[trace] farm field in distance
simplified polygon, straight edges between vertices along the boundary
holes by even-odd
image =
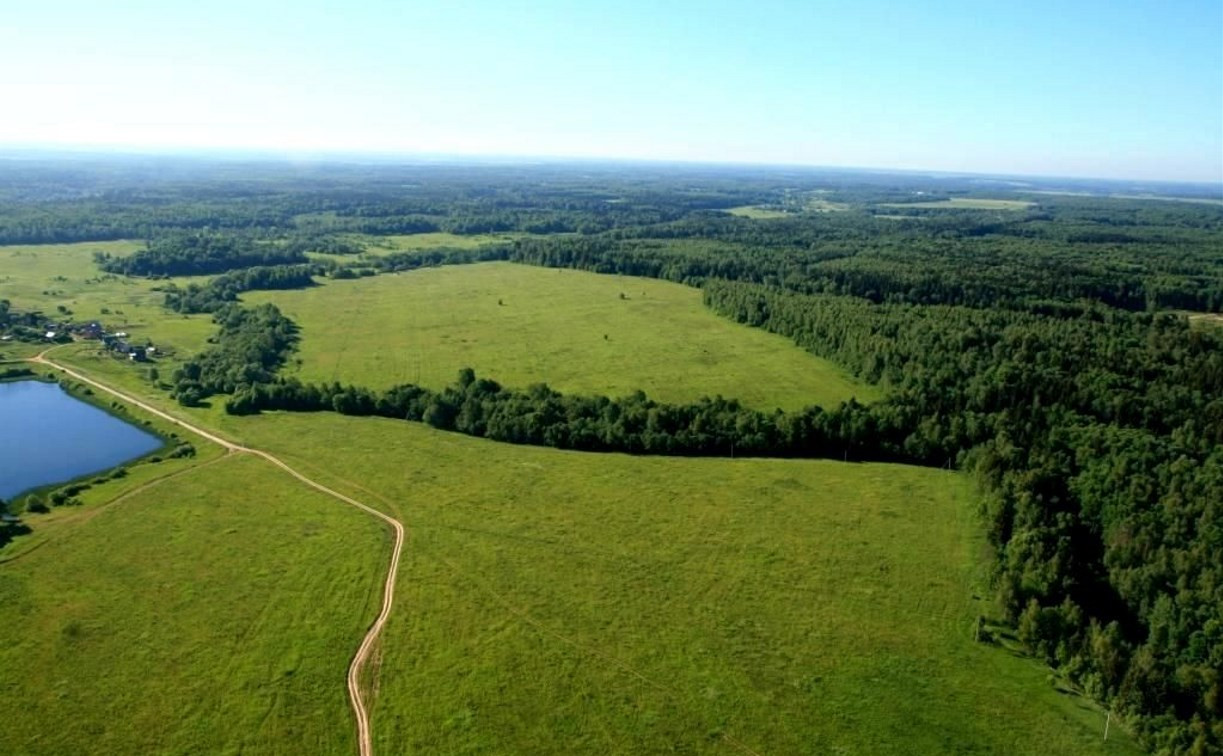
[[[1023,210],[1036,204],[1030,201],[975,198],[963,198],[955,197],[945,200],[938,200],[926,202],[906,203],[880,203],[878,207],[901,208],[939,208],[962,209],[1001,210]]]
[[[865,403],[881,395],[881,389],[855,380],[845,371],[794,346],[788,339],[731,323],[703,307],[698,289],[662,281],[502,263],[484,263],[427,269],[349,281],[330,281],[307,290],[247,293],[242,299],[249,304],[273,302],[302,327],[299,368],[286,372],[308,381],[338,381],[379,388],[410,382],[439,389],[452,382],[463,366],[513,388],[543,382],[563,392],[619,396],[641,389],[654,399],[678,403],[719,394],[753,407],[795,409],[812,403],[835,405],[854,396]]]
[[[224,430],[275,453],[326,483],[394,513],[409,527],[411,544],[400,572],[401,605],[388,626],[374,711],[376,741],[380,751],[586,753],[686,750],[735,753],[738,742],[757,752],[949,753],[969,743],[974,751],[1008,753],[1134,753],[1121,736],[1102,744],[1103,711],[1078,697],[1052,688],[1039,666],[973,639],[973,622],[987,602],[975,601],[980,548],[970,485],[960,474],[904,466],[813,461],[677,459],[588,454],[495,444],[393,420],[347,418],[327,413],[223,419]]]
[[[424,232],[413,234],[398,234],[377,236],[361,235],[350,235],[346,238],[364,247],[364,255],[375,257],[395,253],[420,251],[440,248],[453,249],[473,249],[498,244],[503,244],[529,235],[520,233],[476,234],[463,235],[446,232]],[[330,253],[310,252],[306,254],[313,260],[342,262],[349,258],[344,255]]]
[[[772,219],[789,217],[790,213],[783,211],[749,205],[726,209],[728,210],[724,211],[735,216],[753,219]]]
[[[413,234],[399,234],[364,238],[368,252],[388,251],[407,251],[442,247],[446,248],[473,249],[494,244],[505,243],[528,235],[521,233],[474,234],[463,235],[444,232],[428,232]]]
[[[0,752],[18,754],[199,752],[332,753],[356,750],[342,683],[346,666],[374,607],[390,539],[376,521],[332,499],[305,489],[268,463],[243,455],[205,462],[103,508],[92,503],[37,531],[43,544],[0,566],[1,693],[26,713],[0,727]]]

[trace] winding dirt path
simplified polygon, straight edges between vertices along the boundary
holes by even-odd
[[[355,499],[312,480],[268,452],[234,443],[174,416],[131,396],[48,359],[45,351],[26,361],[51,367],[75,379],[116,397],[147,412],[221,446],[230,452],[244,453],[259,457],[278,467],[304,484],[382,520],[390,526],[394,534],[394,544],[384,586],[381,610],[364,637],[348,668],[347,675],[347,688],[351,707],[356,718],[360,756],[373,756],[372,741],[368,714],[360,687],[360,674],[379,637],[393,606],[395,582],[405,540],[405,528],[400,521]]]

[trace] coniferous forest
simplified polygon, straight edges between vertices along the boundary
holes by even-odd
[[[165,289],[168,311],[212,313],[218,329],[213,345],[177,370],[172,391],[186,405],[221,396],[229,412],[325,411],[396,418],[505,442],[641,454],[772,456],[891,461],[964,470],[980,483],[980,525],[992,547],[991,582],[999,613],[1025,647],[1127,720],[1153,750],[1203,754],[1223,751],[1223,330],[1216,316],[1223,311],[1223,204],[1201,187],[1139,187],[1087,182],[993,183],[979,178],[660,166],[239,166],[136,160],[109,171],[83,164],[66,175],[31,161],[0,180],[0,244],[22,244],[119,239],[145,240],[145,249],[127,257],[97,256],[102,271],[130,276],[214,275],[210,280]],[[388,390],[336,384],[313,385],[278,375],[299,338],[295,324],[272,305],[244,309],[242,291],[305,287],[321,280],[488,260],[660,278],[701,288],[706,307],[729,320],[773,332],[885,389],[881,402],[785,412],[747,409],[729,396],[672,406],[639,394],[622,397],[568,396],[543,385],[509,388],[467,369],[442,391],[404,383]],[[494,245],[372,255],[362,251],[382,234],[508,234]],[[1009,200],[1006,210],[938,204],[950,198]],[[746,217],[726,211],[749,206],[769,210],[768,217]],[[1157,191],[1181,200],[1116,197]]]

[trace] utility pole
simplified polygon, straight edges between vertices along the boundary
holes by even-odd
[[[1106,743],[1108,736],[1109,731],[1109,727],[1111,720],[1111,709],[1106,714],[1106,722],[1104,732],[1104,740]]]

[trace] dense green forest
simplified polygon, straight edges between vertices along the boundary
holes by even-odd
[[[223,234],[206,232],[176,232],[157,236],[147,241],[146,248],[126,257],[113,257],[101,252],[95,255],[95,261],[102,270],[112,273],[145,276],[189,276],[219,273],[248,267],[305,263],[307,259],[302,251],[295,246],[259,242],[250,236],[231,233]]]
[[[126,258],[98,257],[104,270],[131,275],[222,274],[208,282],[166,291],[167,307],[184,312],[213,312],[220,329],[214,345],[177,372],[174,392],[186,405],[223,393],[230,412],[324,410],[402,418],[503,441],[650,454],[769,455],[893,460],[966,469],[982,483],[982,522],[994,551],[993,580],[999,611],[1026,647],[1126,719],[1152,749],[1178,754],[1223,751],[1223,331],[1192,324],[1182,311],[1223,312],[1223,204],[1111,198],[1109,193],[1182,192],[1191,200],[1217,200],[1210,189],[785,170],[647,166],[284,166],[186,165],[159,172],[136,162],[123,170],[56,175],[32,165],[0,185],[0,243],[147,238],[147,249]],[[243,290],[308,286],[316,275],[345,277],[491,259],[662,278],[701,287],[708,307],[730,319],[777,333],[889,390],[880,403],[772,414],[747,410],[728,396],[677,407],[637,395],[620,398],[563,396],[543,385],[513,391],[466,371],[443,392],[406,384],[384,392],[340,385],[307,385],[275,375],[294,346],[296,327],[272,306],[244,310],[235,300]],[[524,238],[483,248],[363,254],[371,234],[520,232]],[[1021,200],[1004,210],[932,204],[949,197]],[[784,216],[758,220],[724,212],[744,205],[774,208]],[[312,251],[344,255],[343,262],[311,258]]]

